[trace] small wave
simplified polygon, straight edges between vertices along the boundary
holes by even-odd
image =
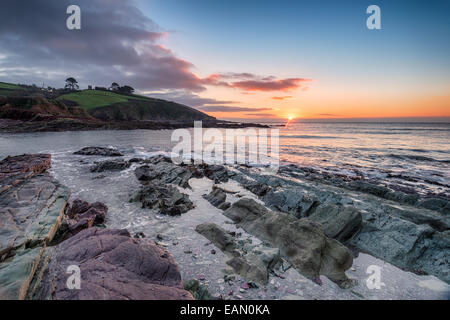
[[[392,158],[402,159],[404,160],[408,159],[409,160],[424,161],[435,162],[446,163],[450,163],[450,160],[445,160],[435,159],[430,157],[415,155],[406,155],[392,154],[387,155]]]
[[[354,138],[343,137],[331,136],[327,136],[309,135],[282,135],[278,136],[281,138],[285,138],[302,139],[352,139]]]

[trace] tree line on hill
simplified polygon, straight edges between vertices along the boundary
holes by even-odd
[[[112,91],[115,92],[122,94],[129,94],[127,95],[133,94],[135,90],[134,89],[133,87],[127,85],[121,86],[117,83],[113,82],[109,88],[101,87],[95,87],[96,90]],[[65,89],[74,90],[78,90],[79,88],[78,82],[75,78],[71,77],[70,77],[66,79],[65,83]]]

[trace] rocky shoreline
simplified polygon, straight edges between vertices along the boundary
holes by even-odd
[[[52,118],[43,120],[40,119],[24,121],[22,120],[0,119],[0,133],[21,133],[44,132],[82,131],[109,130],[158,130],[186,128],[194,127],[194,121],[138,121],[134,120],[128,121],[119,121],[111,122],[89,119],[63,118]],[[264,128],[268,128],[269,126],[256,123],[240,123],[227,121],[211,120],[203,120],[202,123],[203,128],[227,128],[232,129],[253,127]]]
[[[192,295],[183,289],[179,269],[175,262],[168,252],[151,241],[132,238],[126,230],[113,230],[102,227],[108,208],[102,203],[91,204],[76,199],[69,207],[70,191],[53,178],[47,171],[50,167],[51,156],[43,154],[8,157],[0,162],[0,182],[2,187],[0,197],[0,299],[22,300],[27,299],[47,299],[54,300],[77,299],[193,299]],[[81,277],[83,284],[79,289],[69,288],[66,282],[70,274],[67,270],[71,266],[75,266],[82,270]]]
[[[69,191],[47,173],[50,157],[41,155],[6,158],[1,164],[2,187],[0,202],[10,216],[30,212],[35,204],[22,201],[20,210],[11,210],[19,206],[10,197],[33,182],[38,184],[50,182],[60,201],[58,214],[53,213],[51,232],[39,232],[39,238],[27,226],[19,237],[6,232],[1,232],[2,258],[0,265],[0,282],[10,278],[7,272],[26,270],[21,279],[0,287],[10,288],[0,294],[4,298],[51,299],[210,299],[274,298],[293,299],[305,298],[298,288],[322,291],[321,287],[327,288],[331,298],[364,298],[368,292],[360,276],[355,276],[360,267],[361,259],[383,261],[416,275],[403,275],[409,279],[418,279],[428,273],[449,284],[450,243],[448,201],[428,208],[420,202],[405,203],[402,196],[387,198],[381,194],[334,185],[328,180],[314,179],[299,167],[282,167],[277,175],[266,175],[263,168],[200,164],[177,165],[164,155],[147,158],[125,157],[121,151],[111,148],[90,147],[74,152],[91,174],[102,173],[96,179],[122,172],[133,171],[136,183],[128,198],[130,206],[138,206],[158,221],[152,236],[139,231],[133,238],[128,231],[104,228],[108,223],[108,208],[103,204],[75,200],[68,206]],[[67,290],[65,266],[69,262],[89,271],[81,277],[92,284],[77,292]],[[126,291],[118,288],[117,283],[125,277],[129,280]],[[89,156],[106,157],[103,161],[89,162]],[[208,265],[225,265],[223,270],[208,269]],[[205,241],[205,245],[190,243],[193,237]],[[148,271],[135,270],[147,260]],[[266,290],[273,287],[280,292],[272,296]],[[108,273],[106,279],[100,280],[94,274]],[[385,276],[393,281],[400,270]],[[40,213],[24,221],[43,219]],[[106,249],[104,243],[114,244],[115,250]],[[35,194],[34,188],[24,193],[29,197]],[[161,275],[160,270],[168,268],[173,271]],[[5,219],[0,224],[7,226],[12,220]],[[54,278],[58,274],[64,273],[63,280]],[[185,287],[190,293],[182,289],[182,277]],[[187,225],[170,226],[182,222]],[[205,252],[197,251],[203,245]],[[57,284],[50,289],[48,283]],[[384,266],[389,271],[394,267]]]

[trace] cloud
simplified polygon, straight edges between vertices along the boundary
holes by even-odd
[[[273,76],[264,76],[266,77],[259,76],[249,73],[225,73],[221,74],[212,74],[205,78],[200,80],[203,85],[219,86],[244,90],[244,92],[250,92],[259,91],[263,92],[280,91],[284,92],[291,91],[301,88],[305,90],[304,82],[311,82],[311,79],[301,78],[296,78],[278,79]]]
[[[144,94],[153,97],[171,101],[175,101],[179,103],[184,104],[196,108],[200,108],[206,105],[217,105],[234,104],[239,102],[228,100],[220,100],[209,98],[203,98],[196,94],[190,92],[186,90],[171,90],[166,92],[144,92]]]
[[[271,99],[276,100],[283,100],[290,99],[293,97],[291,96],[273,96],[275,97],[271,97]]]
[[[193,66],[190,62],[179,58],[170,50],[158,42],[168,34],[137,8],[134,1],[104,0],[65,0],[51,1],[29,0],[16,0],[10,2],[0,10],[0,53],[7,58],[0,60],[0,68],[18,66],[29,70],[28,81],[53,81],[55,86],[61,85],[65,78],[51,79],[45,74],[51,71],[75,76],[84,85],[90,84],[107,85],[113,81],[131,85],[138,89],[186,89],[196,93],[205,90],[200,80],[191,70]],[[71,4],[79,5],[81,9],[81,30],[67,30],[66,25],[66,7]],[[23,74],[11,72],[8,77],[24,83]]]
[[[277,117],[277,115],[269,113],[248,113],[244,115],[247,115],[245,116],[258,117],[266,117],[268,118]]]
[[[295,78],[289,78],[289,79],[263,80],[260,81],[256,80],[240,81],[232,83],[232,87],[242,89],[248,91],[261,91],[265,92],[274,91],[281,91],[285,92],[294,90],[300,88],[303,82],[307,82],[311,79]]]
[[[215,73],[203,78],[193,73],[195,66],[190,62],[179,57],[171,50],[160,43],[170,34],[139,10],[135,1],[109,0],[61,0],[53,1],[31,0],[13,0],[0,10],[0,76],[6,81],[18,83],[33,83],[61,87],[68,76],[73,76],[78,80],[82,88],[88,85],[108,86],[113,82],[130,85],[141,92],[150,91],[164,91],[158,95],[196,107],[215,104],[226,105],[236,102],[202,98],[197,93],[207,90],[208,86],[225,87],[247,93],[275,91],[291,91],[299,88],[304,89],[308,79],[298,78],[279,79],[274,76],[260,76],[244,72]],[[68,30],[66,26],[67,8],[71,4],[79,5],[81,9],[81,30]]]
[[[200,109],[207,112],[252,112],[263,111],[274,110],[271,108],[249,108],[243,107],[223,106],[206,106],[198,108]]]

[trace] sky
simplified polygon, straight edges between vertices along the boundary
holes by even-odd
[[[450,1],[367,1],[361,0],[345,1],[287,1],[145,0],[130,1],[108,0],[14,0],[0,10],[0,81],[42,84],[61,87],[68,76],[74,76],[83,88],[88,85],[109,86],[112,81],[133,86],[139,93],[183,103],[222,119],[348,118],[417,117],[450,117]],[[75,3],[81,7],[81,30],[66,30],[66,7]],[[381,30],[369,30],[366,26],[366,8],[374,3],[381,8]]]

